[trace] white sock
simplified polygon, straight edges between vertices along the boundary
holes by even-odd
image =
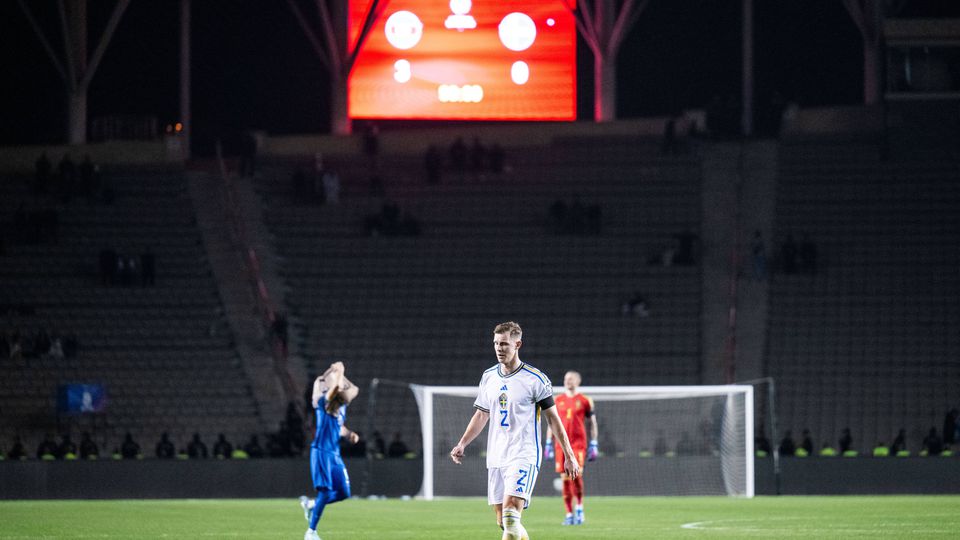
[[[521,512],[511,509],[507,509],[503,511],[502,518],[504,532],[502,536],[502,540],[524,540],[528,539],[527,533],[521,523]]]

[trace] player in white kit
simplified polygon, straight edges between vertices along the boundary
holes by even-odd
[[[575,479],[580,473],[580,468],[556,410],[550,381],[545,374],[520,360],[518,352],[522,344],[522,330],[515,322],[507,322],[496,326],[494,333],[494,343],[498,364],[483,372],[475,405],[476,410],[459,442],[450,452],[451,459],[457,464],[461,463],[465,449],[489,423],[487,446],[488,503],[495,507],[498,524],[503,530],[502,540],[529,540],[521,521],[521,511],[529,505],[535,482],[539,473],[542,450],[540,414],[544,414],[553,433],[559,434],[558,441],[565,457],[564,466],[566,474]]]

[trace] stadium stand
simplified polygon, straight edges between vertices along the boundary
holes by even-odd
[[[782,146],[776,213],[776,246],[789,234],[808,233],[818,246],[817,273],[774,274],[771,281],[766,372],[778,381],[779,423],[785,429],[810,428],[817,440],[835,445],[843,428],[850,427],[855,446],[862,454],[880,442],[890,444],[900,428],[907,429],[907,447],[915,452],[928,428],[941,425],[944,412],[954,406],[960,375],[960,333],[960,310],[956,301],[960,296],[960,252],[955,248],[960,225],[960,195],[956,161],[928,152],[921,161],[914,155],[907,161],[882,161],[875,147],[853,143],[829,145],[811,143]]]
[[[130,431],[149,455],[161,432],[168,431],[176,445],[185,446],[191,433],[199,431],[209,440],[220,431],[236,442],[244,440],[257,429],[259,413],[237,359],[202,244],[182,171],[151,168],[108,172],[106,176],[113,192],[113,203],[76,198],[70,204],[46,195],[35,202],[23,177],[7,177],[0,184],[0,221],[12,224],[18,203],[57,209],[59,217],[59,240],[37,244],[8,241],[0,272],[0,305],[28,308],[3,310],[3,332],[15,329],[33,333],[39,327],[77,336],[79,350],[74,358],[0,359],[0,406],[4,420],[0,427],[0,439],[6,444],[19,432],[28,448],[34,448],[44,432],[72,432],[76,441],[81,431],[90,431],[104,454],[120,444],[124,433]],[[156,259],[155,286],[141,287],[139,269],[129,286],[104,286],[98,274],[98,253],[106,247],[137,260],[149,248]],[[56,413],[57,386],[69,383],[95,383],[105,385],[108,402],[104,413],[72,417]]]
[[[656,142],[628,138],[560,140],[555,146],[511,150],[506,157],[510,172],[494,176],[446,170],[440,185],[426,184],[420,157],[386,155],[377,163],[324,160],[342,179],[341,202],[336,206],[306,203],[292,194],[293,163],[273,163],[258,184],[267,218],[284,261],[288,306],[302,325],[297,338],[314,373],[333,360],[345,360],[357,382],[364,385],[373,377],[428,384],[472,385],[494,360],[489,351],[490,333],[496,323],[513,318],[524,326],[526,342],[523,357],[559,381],[565,369],[585,369],[592,384],[693,384],[699,383],[700,271],[696,265],[663,267],[659,255],[681,231],[699,232],[700,168],[694,156],[659,157]],[[555,200],[576,197],[585,205],[600,205],[603,231],[598,235],[559,235],[548,228],[548,209]],[[420,220],[420,236],[394,237],[364,235],[364,217],[379,211],[385,200]],[[623,317],[620,305],[638,291],[645,295],[651,314],[645,318]],[[411,398],[402,405],[377,407],[416,422]],[[370,195],[368,179],[375,167],[383,179],[384,197]],[[376,429],[391,434],[395,415],[378,416]],[[354,404],[351,416],[361,414],[366,404]],[[418,433],[417,424],[402,426],[405,433]]]

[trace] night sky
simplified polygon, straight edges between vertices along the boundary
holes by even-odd
[[[271,133],[304,133],[328,131],[326,74],[284,0],[197,0],[193,2],[193,109],[195,142],[201,152],[212,138],[247,128],[263,129]],[[623,118],[663,114],[706,105],[713,96],[740,96],[740,0],[653,0],[621,49],[618,65],[618,115]],[[860,34],[839,0],[755,0],[756,98],[759,107],[776,91],[802,105],[855,104],[862,100],[862,52]],[[178,113],[178,0],[132,0],[92,83],[88,103],[89,118],[110,114],[149,114],[165,122],[176,121]],[[7,96],[0,133],[1,145],[63,142],[65,127],[65,88],[15,0],[0,1],[0,52]],[[591,117],[591,58],[582,42],[579,48],[578,114],[582,120]],[[911,0],[900,16],[960,16],[960,2]],[[57,51],[62,51],[54,0],[29,1]],[[115,2],[89,2],[90,38],[97,39]]]

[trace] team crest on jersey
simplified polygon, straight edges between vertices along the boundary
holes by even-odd
[[[501,393],[499,397],[499,405],[502,410],[505,410],[507,407],[507,394],[505,393]]]

